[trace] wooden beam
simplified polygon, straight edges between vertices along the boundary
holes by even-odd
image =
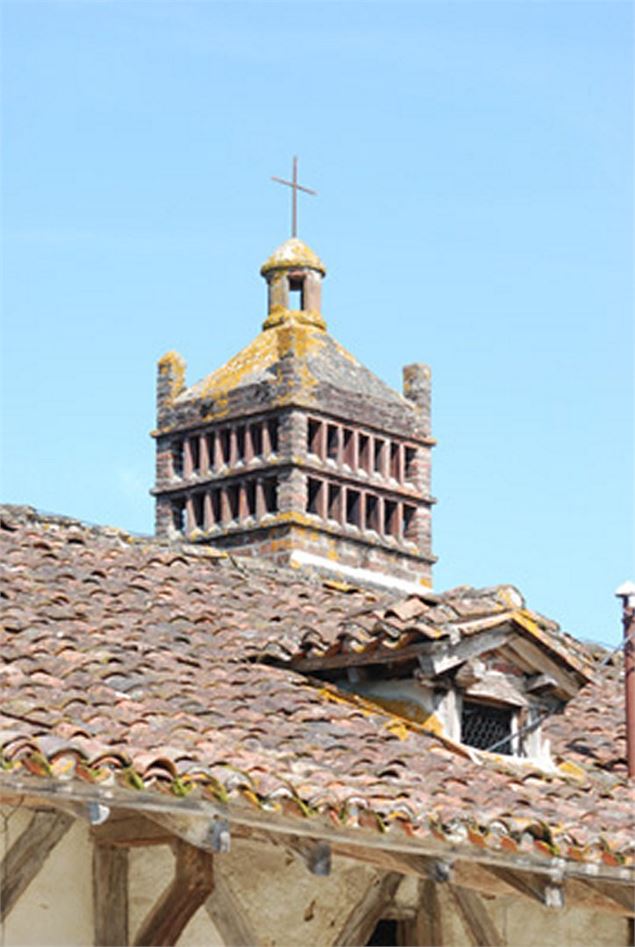
[[[562,881],[555,881],[547,875],[538,875],[527,872],[521,872],[496,866],[488,866],[487,871],[496,877],[519,893],[530,899],[534,899],[546,907],[557,909],[564,907],[564,890]]]
[[[171,883],[159,898],[142,923],[135,937],[135,947],[167,947],[175,944],[188,923],[196,912],[205,902],[213,890],[213,855],[179,840],[175,845],[176,853],[174,878]]]
[[[94,944],[98,947],[117,947],[128,943],[128,850],[98,843],[93,846],[93,894]]]
[[[354,906],[333,938],[331,943],[340,947],[354,947],[366,944],[388,905],[392,900],[401,881],[402,875],[395,873],[391,873],[376,877],[370,884],[365,894],[359,902]]]
[[[344,652],[329,656],[308,657],[299,659],[290,663],[290,669],[302,672],[348,667],[366,666],[374,664],[397,663],[416,658],[423,653],[424,644],[407,645],[398,649],[383,648],[379,647],[375,650],[358,653]]]
[[[427,880],[419,882],[419,908],[411,928],[409,941],[422,947],[442,947],[448,940],[444,941],[443,912],[441,886],[431,880]]]
[[[356,846],[336,843],[331,846],[333,855],[344,857],[354,860],[361,861],[385,872],[397,872],[403,875],[413,875],[428,878],[436,860],[423,856],[405,854],[399,854],[372,848],[360,848]],[[300,854],[305,861],[311,843],[307,844],[306,840],[296,840],[288,845],[294,851]]]
[[[64,812],[35,812],[27,826],[5,855],[0,868],[0,920],[5,920],[21,896],[38,874],[52,851],[72,826],[75,818]]]
[[[602,893],[599,882],[590,878],[586,881],[566,877],[561,885],[556,884],[545,872],[522,870],[453,857],[450,879],[455,885],[489,896],[501,896],[520,895],[534,903],[547,904],[547,888],[563,888],[568,906],[592,909],[602,912],[628,916],[632,913],[629,906],[633,904],[633,887],[623,882],[602,882],[611,896]],[[370,865],[385,872],[394,872],[427,880],[433,880],[437,865],[450,867],[449,862],[427,855],[419,855],[339,842],[331,842],[333,858],[341,857]],[[305,858],[308,845],[315,844],[306,839],[289,836],[285,838],[262,829],[245,829],[235,828],[233,835],[246,841],[253,840],[268,844],[280,844]]]
[[[568,698],[575,696],[583,685],[579,678],[559,665],[542,649],[529,640],[521,638],[520,632],[509,641],[509,648],[526,660],[536,669],[553,677],[557,686],[557,692],[562,694]]]
[[[216,927],[224,943],[233,947],[258,947],[261,941],[252,927],[243,907],[232,890],[226,879],[216,874],[214,890],[205,903],[205,908],[210,918]]]
[[[505,942],[492,919],[485,904],[480,896],[473,892],[454,885],[448,885],[449,892],[456,905],[462,923],[472,943],[478,947],[504,947]]]
[[[506,644],[512,637],[509,627],[505,627],[482,632],[462,638],[458,643],[452,644],[446,640],[423,646],[420,664],[423,672],[436,676],[443,673],[468,660]]]
[[[622,883],[589,878],[588,880],[579,880],[567,882],[581,889],[580,896],[581,901],[585,896],[593,900],[593,906],[596,910],[619,914],[631,918],[635,917],[635,886]]]
[[[171,844],[174,840],[174,833],[167,828],[148,818],[137,814],[127,813],[117,816],[112,816],[104,823],[91,829],[91,833],[96,843],[124,848],[166,844]]]

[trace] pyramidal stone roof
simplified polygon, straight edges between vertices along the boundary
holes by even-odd
[[[320,411],[327,405],[329,413],[363,423],[371,414],[376,420],[377,425],[408,437],[425,437],[420,412],[414,404],[379,378],[326,331],[325,324],[318,313],[317,319],[303,311],[283,310],[272,321],[271,316],[265,321],[262,331],[243,349],[206,377],[189,387],[183,384],[174,394],[170,410],[160,425],[160,431],[167,431],[190,421],[198,423],[231,415],[236,407],[248,402],[253,411],[293,405]],[[293,238],[279,246],[260,269],[263,275],[273,270],[312,269],[326,274],[325,266],[316,254],[300,240]]]
[[[213,402],[228,395],[234,389],[256,387],[268,389],[268,400],[277,401],[280,405],[293,402],[305,406],[318,406],[324,403],[320,395],[321,386],[359,396],[360,401],[371,399],[383,401],[403,412],[416,413],[409,401],[391,388],[360,362],[328,333],[313,326],[283,323],[277,326],[264,330],[234,357],[201,381],[183,391],[176,400],[177,405],[191,400],[208,399]]]

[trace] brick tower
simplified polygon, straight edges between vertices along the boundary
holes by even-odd
[[[306,565],[356,581],[404,589],[414,584],[431,585],[431,517],[430,474],[430,371],[424,364],[407,365],[403,371],[403,396],[390,388],[348,353],[327,331],[321,308],[321,284],[327,270],[307,244],[294,237],[278,248],[260,269],[268,285],[268,313],[259,336],[229,362],[192,387],[185,387],[185,364],[177,353],[168,353],[158,363],[157,406],[156,530],[161,537],[181,535],[244,555],[263,556],[296,565]]]

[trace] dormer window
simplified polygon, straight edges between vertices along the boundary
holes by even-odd
[[[481,749],[508,755],[513,754],[512,743],[513,709],[506,707],[463,699],[461,721],[461,743]]]

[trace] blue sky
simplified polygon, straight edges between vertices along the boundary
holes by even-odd
[[[384,379],[399,389],[403,363],[426,360],[433,368],[434,465],[436,585],[517,583],[533,606],[581,637],[616,643],[621,629],[613,589],[633,572],[633,531],[633,9],[630,2],[330,2],[260,3],[4,0],[1,6],[3,151],[2,498],[142,532],[151,532],[155,361],[172,348],[186,357],[190,382],[208,373],[254,337],[265,314],[266,294],[258,266],[288,234],[288,195],[269,178],[289,175],[292,154],[299,154],[301,179],[320,194],[300,202],[300,234],[328,264],[324,310],[331,332]]]

